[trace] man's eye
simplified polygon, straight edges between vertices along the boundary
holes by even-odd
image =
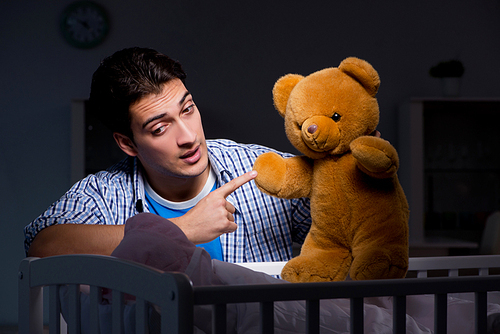
[[[189,113],[193,111],[194,109],[194,104],[193,104],[189,106],[184,110],[184,113]]]
[[[154,135],[158,135],[164,132],[166,128],[166,126],[161,126],[157,128],[152,131],[153,136]]]

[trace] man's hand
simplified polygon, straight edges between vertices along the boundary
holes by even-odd
[[[235,211],[234,206],[226,200],[229,195],[244,184],[254,179],[257,175],[257,171],[250,171],[232,180],[209,194],[204,198],[194,207],[184,215],[170,220],[180,227],[186,235],[190,241],[196,244],[209,242],[223,234],[233,232],[237,229],[237,225],[235,224],[233,215]]]

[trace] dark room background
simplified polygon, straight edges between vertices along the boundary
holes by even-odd
[[[24,255],[23,228],[70,187],[70,100],[88,97],[91,76],[101,59],[117,50],[131,46],[152,47],[181,61],[188,74],[187,85],[201,111],[207,138],[223,137],[242,142],[257,143],[288,151],[292,150],[284,134],[282,120],[273,107],[271,93],[274,82],[285,73],[308,74],[321,68],[336,66],[347,56],[356,56],[369,61],[379,73],[382,81],[378,96],[381,113],[380,132],[398,148],[398,107],[413,97],[436,97],[442,94],[439,80],[429,76],[429,68],[443,60],[460,59],[465,67],[460,95],[468,97],[498,97],[500,92],[500,0],[344,1],[300,1],[294,0],[256,1],[95,0],[107,10],[111,23],[109,36],[96,48],[84,50],[73,47],[63,40],[58,24],[61,13],[71,0],[2,0],[0,4],[0,252],[0,325],[17,324],[17,268]]]

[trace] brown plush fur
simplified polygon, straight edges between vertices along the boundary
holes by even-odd
[[[284,117],[286,134],[292,144],[305,155],[285,159],[273,153],[262,154],[255,163],[254,169],[258,171],[256,183],[260,190],[270,195],[282,198],[310,197],[312,225],[299,255],[288,262],[282,272],[282,278],[292,282],[333,281],[343,280],[349,275],[354,280],[404,277],[408,266],[408,204],[396,174],[399,164],[397,152],[388,141],[369,135],[375,130],[379,120],[379,107],[375,97],[380,84],[378,73],[368,62],[352,57],[346,59],[336,68],[329,68],[313,73],[306,77],[293,74],[286,75],[276,82],[273,93],[276,109]]]

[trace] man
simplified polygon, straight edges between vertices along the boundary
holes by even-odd
[[[129,157],[106,171],[91,175],[74,185],[68,192],[25,228],[25,249],[29,256],[44,256],[75,253],[111,254],[123,237],[125,220],[141,212],[151,212],[169,219],[181,229],[191,242],[207,249],[212,257],[229,262],[282,261],[291,258],[293,241],[302,242],[310,226],[309,204],[307,199],[281,200],[262,194],[251,180],[256,176],[251,170],[256,157],[270,149],[256,145],[242,145],[226,140],[205,140],[200,114],[191,94],[184,85],[186,75],[179,63],[151,49],[131,48],[117,52],[103,61],[93,76],[90,97],[91,110],[110,128],[117,144]]]

